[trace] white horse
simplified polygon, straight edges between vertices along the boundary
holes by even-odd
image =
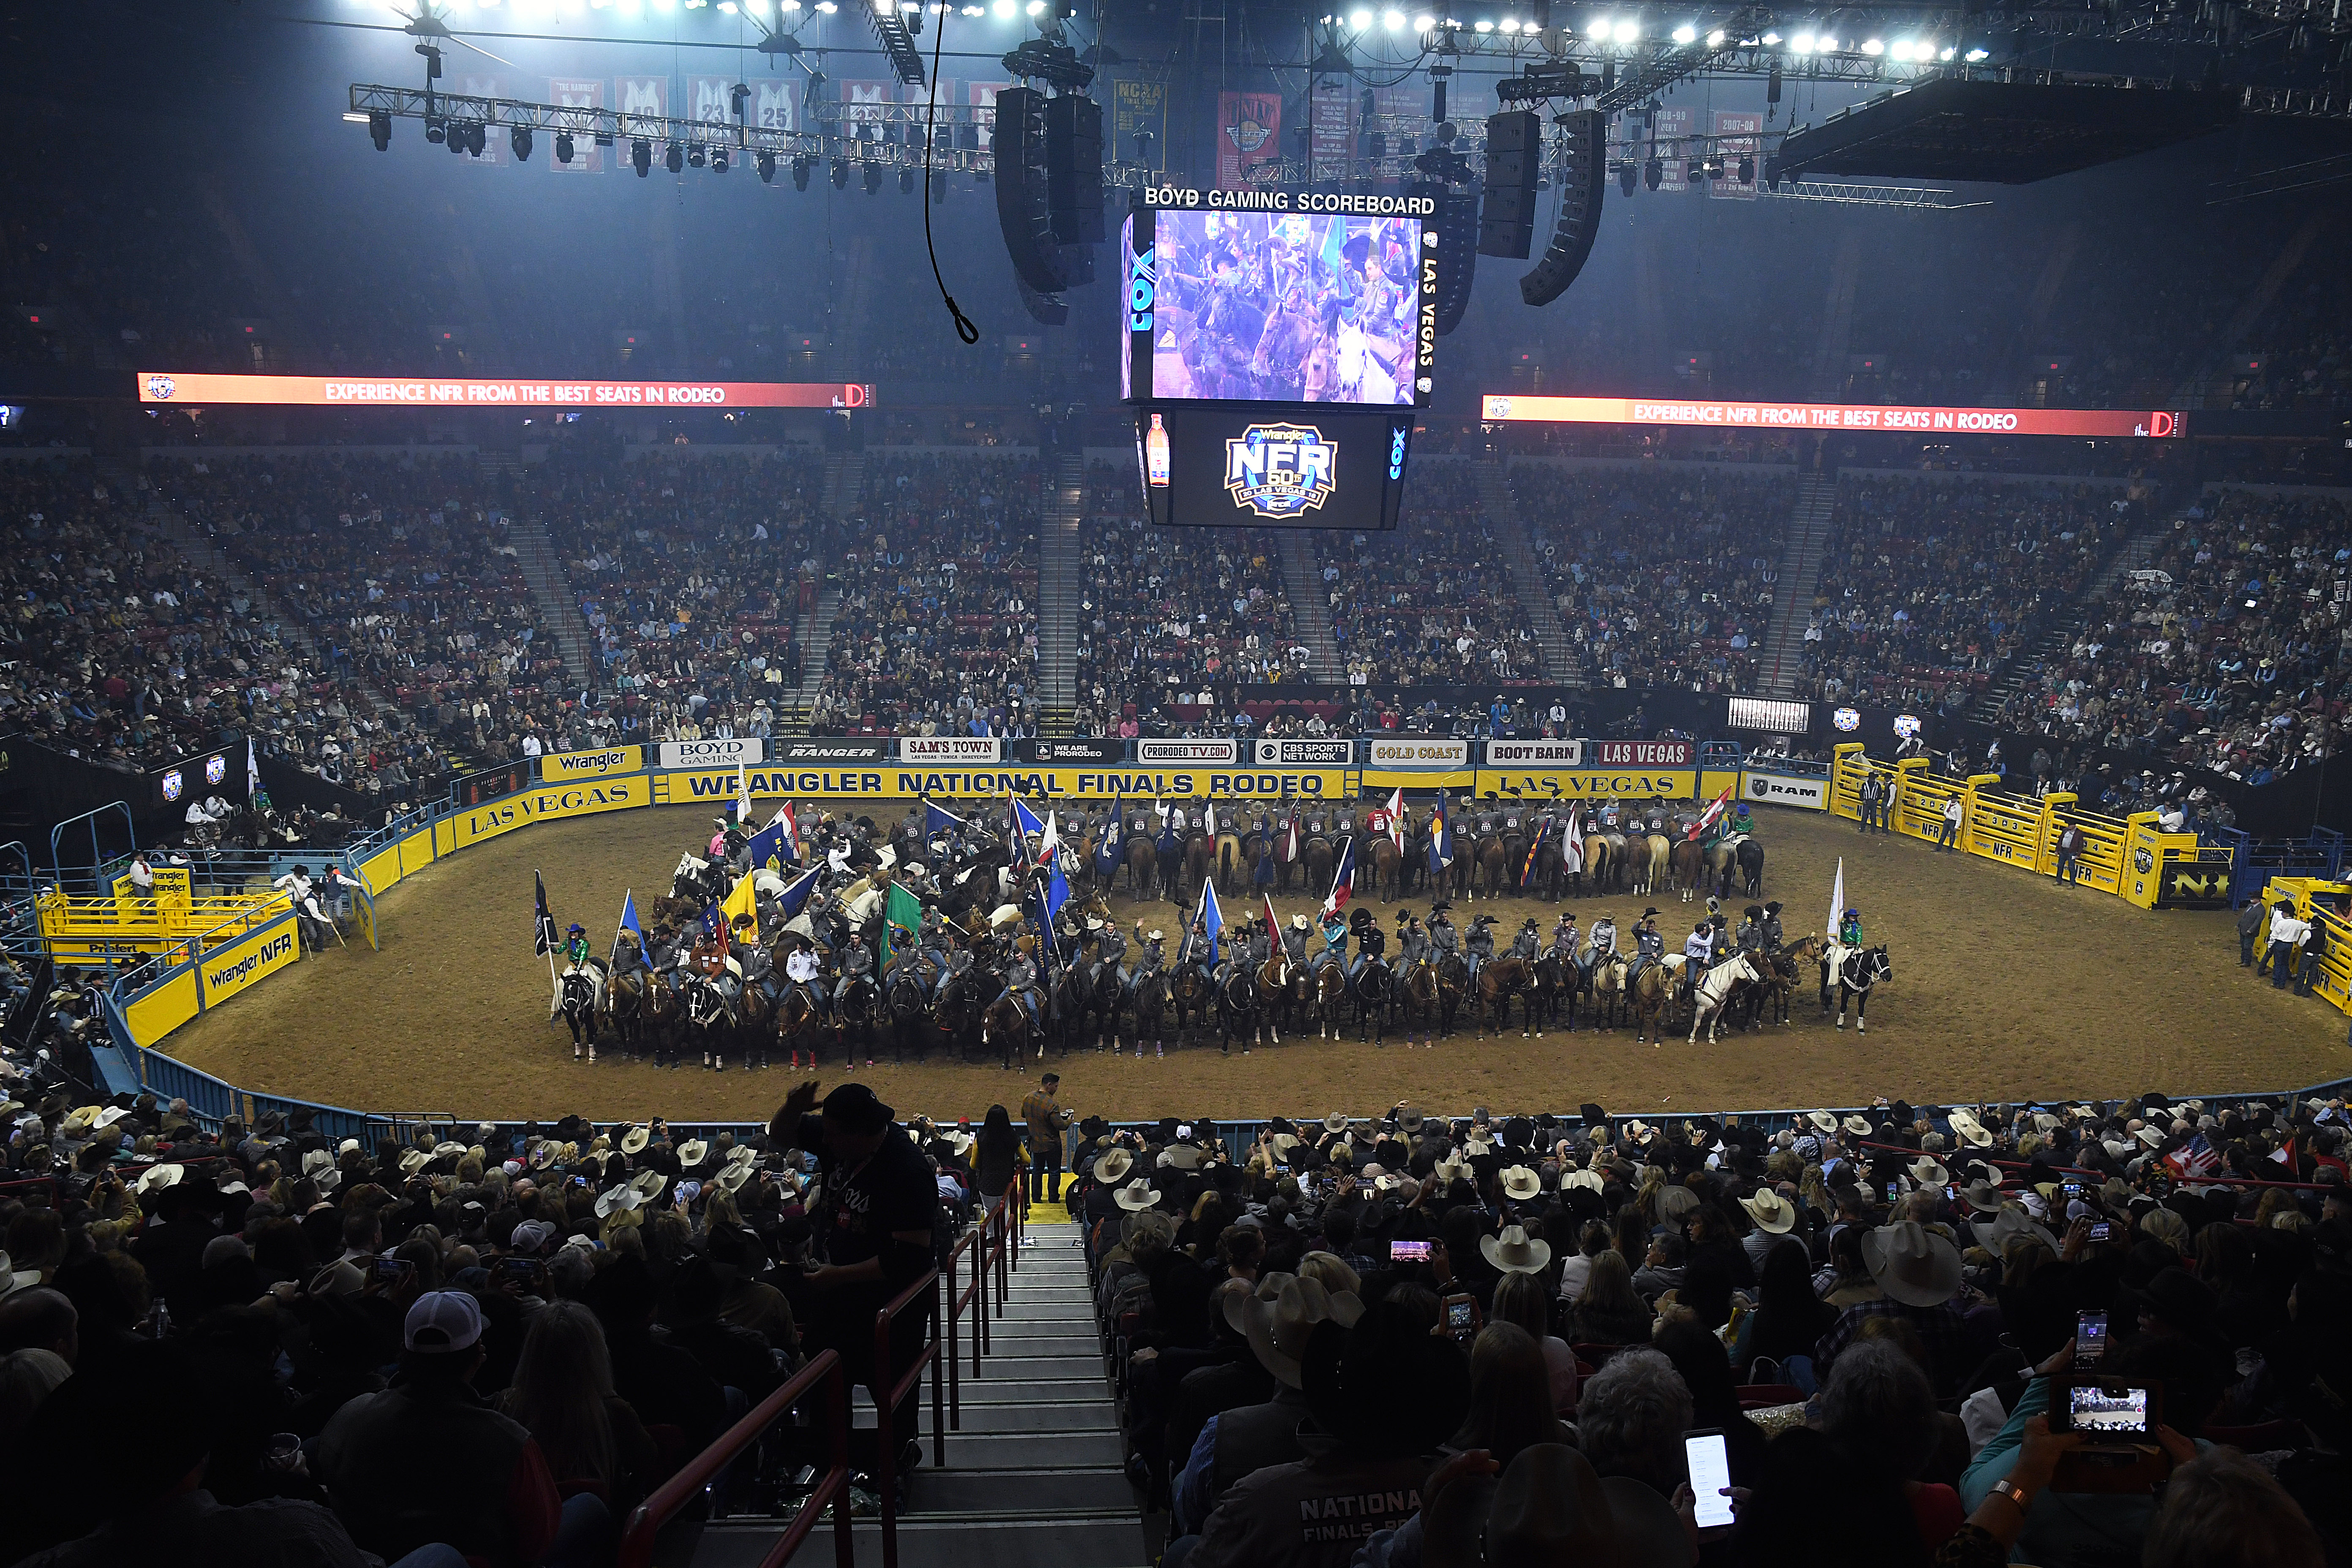
[[[591,956],[583,965],[566,965],[555,981],[550,1017],[563,1016],[573,1036],[575,1059],[582,1059],[583,1044],[586,1061],[594,1062],[596,1022],[605,1005],[606,973],[603,960]]]
[[[1740,953],[1711,969],[1699,983],[1695,992],[1692,1028],[1688,1043],[1695,1044],[1702,1023],[1707,1026],[1710,1045],[1717,1042],[1721,1019],[1734,986],[1739,983],[1759,984],[1761,978],[1746,953]]]

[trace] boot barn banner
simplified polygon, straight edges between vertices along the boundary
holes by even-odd
[[[1227,91],[1220,94],[1217,183],[1220,188],[1237,189],[1244,187],[1248,169],[1279,157],[1282,104],[1279,93]]]

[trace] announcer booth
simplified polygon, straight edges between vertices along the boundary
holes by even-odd
[[[1138,479],[1153,523],[1162,526],[1295,527],[1381,531],[1396,528],[1413,424],[1433,388],[1438,244],[1435,197],[1270,189],[1206,190],[1163,186],[1143,190],[1121,233],[1125,302],[1121,392],[1136,410]]]

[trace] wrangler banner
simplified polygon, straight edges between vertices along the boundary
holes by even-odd
[[[545,753],[540,760],[541,781],[550,784],[584,781],[639,772],[646,766],[643,747],[629,744],[586,752]]]
[[[578,816],[643,806],[650,803],[651,794],[644,778],[624,777],[595,783],[524,790],[469,810],[460,811],[436,825],[436,850],[443,856],[533,822]]]
[[[299,943],[296,918],[289,914],[230,944],[205,955],[199,967],[204,1007],[214,1006],[258,983],[263,978],[299,958]]]
[[[1008,765],[1000,769],[928,769],[902,766],[825,769],[751,768],[744,775],[754,798],[1002,799],[1007,795],[1094,801],[1209,798],[1218,800],[1342,799],[1352,795],[1352,774],[1345,769],[1113,768]],[[654,776],[656,805],[733,800],[737,774],[728,772],[673,772]]]
[[[1491,794],[1539,803],[1556,796],[1563,799],[1681,800],[1695,798],[1697,784],[1696,769],[1623,770],[1596,770],[1501,771],[1478,769],[1474,791],[1482,797]]]

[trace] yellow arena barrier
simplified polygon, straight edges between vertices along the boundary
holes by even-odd
[[[222,946],[292,909],[290,892],[274,889],[264,893],[226,897],[140,898],[127,891],[110,897],[76,897],[55,892],[42,894],[37,901],[43,942],[52,961],[77,962],[138,953],[156,953],[198,940],[208,948]],[[117,884],[127,889],[127,878]]]

